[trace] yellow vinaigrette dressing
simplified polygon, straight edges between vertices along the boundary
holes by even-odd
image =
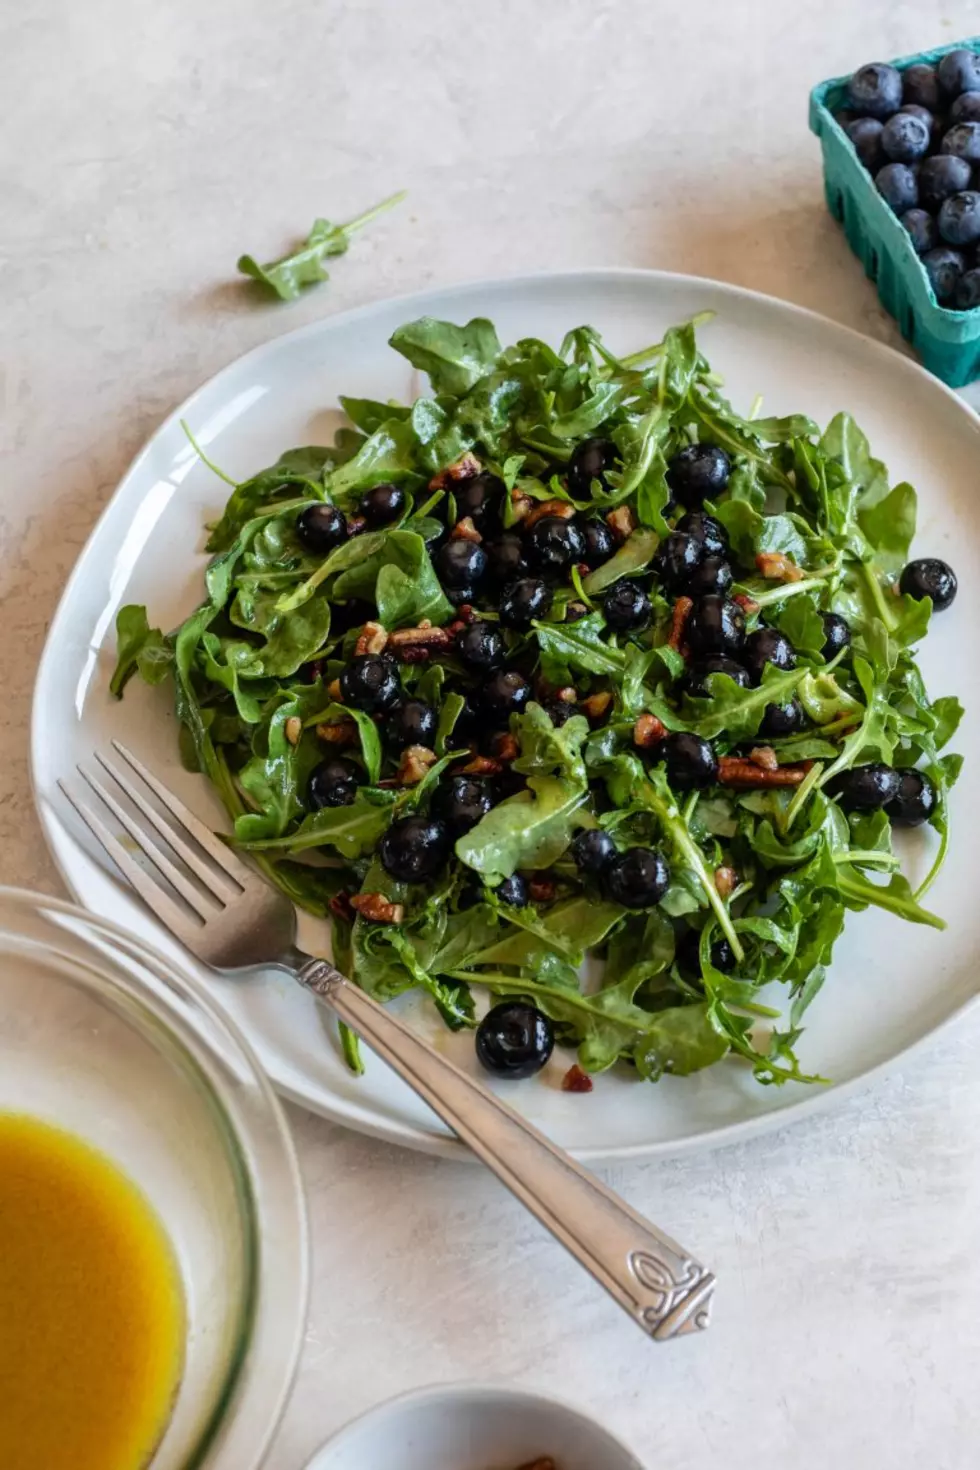
[[[180,1279],[170,1243],[158,1218],[138,1188],[105,1157],[71,1135],[24,1115],[0,1112],[0,1470],[140,1470],[148,1464],[168,1421],[182,1369],[186,1321]]]

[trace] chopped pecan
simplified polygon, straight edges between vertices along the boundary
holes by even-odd
[[[577,691],[571,686],[563,686],[557,690],[555,698],[562,703],[575,704],[578,698]]]
[[[675,601],[672,611],[671,627],[667,642],[670,647],[679,651],[683,642],[687,622],[693,608],[693,602],[691,598],[682,596]]]
[[[508,764],[518,757],[520,750],[519,743],[514,735],[509,732],[500,732],[493,738],[493,748],[495,757],[503,764]]]
[[[352,924],[355,918],[355,914],[351,904],[351,896],[347,890],[342,890],[329,901],[329,908],[334,915],[343,921]]]
[[[633,744],[640,749],[651,749],[662,741],[667,733],[664,725],[658,718],[648,713],[644,713],[636,720],[633,731]]]
[[[549,903],[554,900],[557,890],[557,886],[554,880],[542,877],[529,879],[528,890],[532,900],[539,903]]]
[[[588,1093],[592,1091],[594,1086],[593,1079],[575,1062],[563,1076],[561,1087],[563,1091],[575,1093]],[[531,1466],[529,1470],[539,1470],[554,1463],[546,1460]]]
[[[334,702],[343,702],[341,685],[339,677],[331,681],[327,687],[327,693]]]
[[[464,765],[455,769],[455,774],[464,774],[482,776],[495,776],[501,774],[503,767],[502,760],[478,754],[474,754],[470,760]]]
[[[515,485],[510,494],[513,522],[523,522],[533,511],[535,504],[534,499],[520,492]]]
[[[743,610],[748,615],[757,612],[761,605],[745,593],[735,593],[732,598]]]
[[[389,634],[386,648],[398,658],[407,661],[414,661],[405,657],[408,652],[420,649],[427,650],[448,648],[452,641],[452,634],[448,628],[418,626],[414,628],[399,629]]]
[[[738,885],[738,876],[736,870],[728,866],[719,866],[714,873],[714,882],[716,890],[722,898],[728,898]]]
[[[295,746],[298,744],[301,737],[303,725],[300,717],[295,715],[290,717],[285,721],[284,730],[285,737],[290,745]]]
[[[370,654],[375,655],[380,654],[386,647],[388,640],[387,630],[380,623],[368,620],[364,625],[355,645],[355,656],[360,657]]]
[[[367,523],[366,517],[360,515],[355,516],[348,516],[346,520],[348,535],[352,537],[359,535],[366,529]]]
[[[416,665],[427,661],[431,658],[430,648],[419,646],[410,646],[398,651],[399,661],[411,665]]]
[[[536,504],[533,509],[524,518],[526,529],[530,529],[540,520],[547,517],[555,517],[561,519],[572,519],[576,513],[575,507],[567,501],[559,499],[550,499]]]
[[[565,622],[576,622],[587,614],[588,610],[584,604],[580,602],[575,601],[567,604]]]
[[[633,512],[629,506],[622,505],[610,512],[606,517],[606,523],[613,534],[621,541],[626,541],[636,528],[636,520]]]
[[[319,740],[328,744],[340,746],[346,746],[356,744],[358,740],[358,733],[357,726],[353,720],[345,719],[331,724],[324,723],[316,725],[316,734]]]
[[[430,480],[428,489],[433,490],[442,490],[451,488],[452,484],[474,478],[481,473],[482,467],[481,463],[471,452],[467,451],[456,461],[438,473]]]
[[[402,751],[395,779],[398,786],[409,786],[418,784],[424,777],[437,758],[434,751],[421,745],[410,745]]]
[[[586,697],[581,701],[580,708],[582,712],[586,714],[590,721],[603,718],[612,704],[613,696],[610,691],[599,691]]]
[[[801,580],[805,577],[805,572],[783,553],[777,552],[761,552],[756,555],[755,563],[760,576],[768,580],[784,582],[793,582]]]
[[[747,758],[761,769],[771,771],[778,768],[778,759],[774,750],[770,746],[752,747]]]
[[[376,892],[372,893],[353,895],[350,899],[350,905],[362,917],[372,922],[391,924],[400,924],[404,918],[404,908],[402,904],[394,903],[382,894]]]
[[[775,770],[763,769],[749,758],[728,756],[722,756],[719,761],[718,781],[723,785],[743,789],[797,786],[803,781],[807,770],[807,764],[778,766]]]
[[[452,530],[450,539],[464,539],[475,544],[480,544],[484,538],[477,529],[471,517],[466,516],[460,519]]]

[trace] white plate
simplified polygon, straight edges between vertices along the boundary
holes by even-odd
[[[842,408],[854,414],[896,480],[909,479],[921,492],[917,552],[945,556],[960,574],[955,608],[937,618],[922,659],[931,692],[970,695],[970,671],[980,667],[980,534],[976,506],[980,421],[951,393],[911,362],[862,336],[787,304],[718,283],[657,273],[607,270],[483,283],[373,305],[296,331],[248,354],[202,387],[160,428],[126,475],[79,559],[51,628],[36,682],[32,737],[33,775],[39,812],[56,860],[76,899],[167,949],[173,942],[144,912],[68,813],[55,783],[114,734],[127,742],[205,818],[221,823],[220,807],[202,781],[180,770],[168,691],[132,683],[121,705],[108,696],[116,611],[123,602],[145,602],[155,623],[173,627],[202,596],[202,525],[217,514],[228,492],[190,449],[177,420],[186,417],[207,453],[227,472],[241,480],[295,445],[328,441],[338,420],[338,394],[410,398],[422,385],[386,341],[398,324],[426,313],[462,321],[481,313],[495,320],[503,342],[534,334],[558,344],[568,327],[592,322],[621,353],[658,340],[665,328],[709,307],[719,314],[700,334],[703,347],[742,411],[762,392],[767,414],[805,411],[823,424]],[[980,926],[973,830],[979,772],[976,714],[970,708],[954,746],[969,757],[956,794],[950,858],[928,901],[950,924],[945,934],[875,912],[850,916],[829,979],[811,1012],[801,1060],[841,1087],[886,1064],[955,1013],[974,993]],[[735,1063],[654,1086],[607,1074],[588,1097],[561,1093],[558,1057],[540,1079],[508,1088],[507,1095],[562,1145],[591,1160],[638,1158],[733,1140],[822,1105],[830,1088],[761,1088]],[[270,976],[248,982],[210,981],[284,1094],[333,1119],[400,1144],[442,1153],[461,1150],[426,1107],[381,1064],[369,1058],[366,1078],[347,1073],[316,1003],[286,979]],[[464,1065],[473,1066],[471,1038],[452,1036],[421,1009],[418,1023]],[[907,844],[912,871],[922,871],[934,834],[920,831]]]

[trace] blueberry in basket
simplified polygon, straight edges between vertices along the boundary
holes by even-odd
[[[729,1060],[768,1084],[809,1082],[793,1049],[800,995],[812,991],[837,934],[869,908],[937,929],[942,922],[899,876],[888,829],[918,825],[941,867],[959,761],[942,753],[960,711],[952,696],[931,705],[915,660],[930,617],[956,618],[953,568],[910,547],[914,491],[903,485],[900,517],[880,512],[888,471],[877,469],[874,501],[850,481],[859,432],[844,413],[822,432],[805,418],[745,418],[728,404],[689,322],[620,359],[588,327],[569,333],[563,355],[528,337],[504,350],[489,323],[422,322],[395,333],[392,344],[433,376],[433,396],[415,405],[376,405],[393,416],[350,457],[347,444],[302,452],[314,468],[312,489],[285,501],[275,467],[238,486],[209,535],[213,562],[201,607],[172,635],[151,626],[143,607],[120,610],[115,695],[136,672],[154,686],[171,677],[182,745],[227,805],[235,843],[297,904],[333,926],[349,979],[382,998],[417,990],[496,1077],[533,1076],[557,1047],[577,1049],[581,1077],[622,1064],[650,1083]],[[937,244],[921,257],[949,292],[973,293],[980,266],[975,248]],[[880,135],[901,106],[917,106],[884,67],[854,90],[888,115],[871,119]],[[962,157],[932,154],[921,164],[941,209],[962,198]],[[780,1007],[779,1046],[745,1015]],[[907,112],[890,132],[901,141],[926,120]],[[357,1040],[346,1034],[344,1053],[357,1070]],[[563,438],[576,418],[591,432]],[[424,429],[451,420],[437,442]],[[820,1004],[836,1003],[830,978]]]
[[[920,257],[937,304],[960,311],[972,311],[980,304],[980,280],[961,280],[975,266],[955,254],[980,242],[980,102],[980,54],[961,46],[943,55],[936,66],[921,62],[902,69],[878,62],[859,68],[849,80],[847,90],[848,110],[839,119],[858,158],[873,176],[878,193],[905,227],[912,250]],[[868,269],[877,275],[875,262]]]

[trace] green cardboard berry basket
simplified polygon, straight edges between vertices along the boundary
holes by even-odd
[[[877,191],[872,175],[863,165],[834,112],[846,107],[847,76],[819,83],[810,93],[810,126],[822,145],[827,204],[832,214],[842,223],[849,243],[877,287],[879,298],[927,369],[955,388],[980,377],[980,307],[961,312],[938,305],[926,272],[911,243],[908,233]],[[917,62],[936,63],[950,50],[962,46],[980,52],[980,37],[973,37],[891,62],[899,71]]]

